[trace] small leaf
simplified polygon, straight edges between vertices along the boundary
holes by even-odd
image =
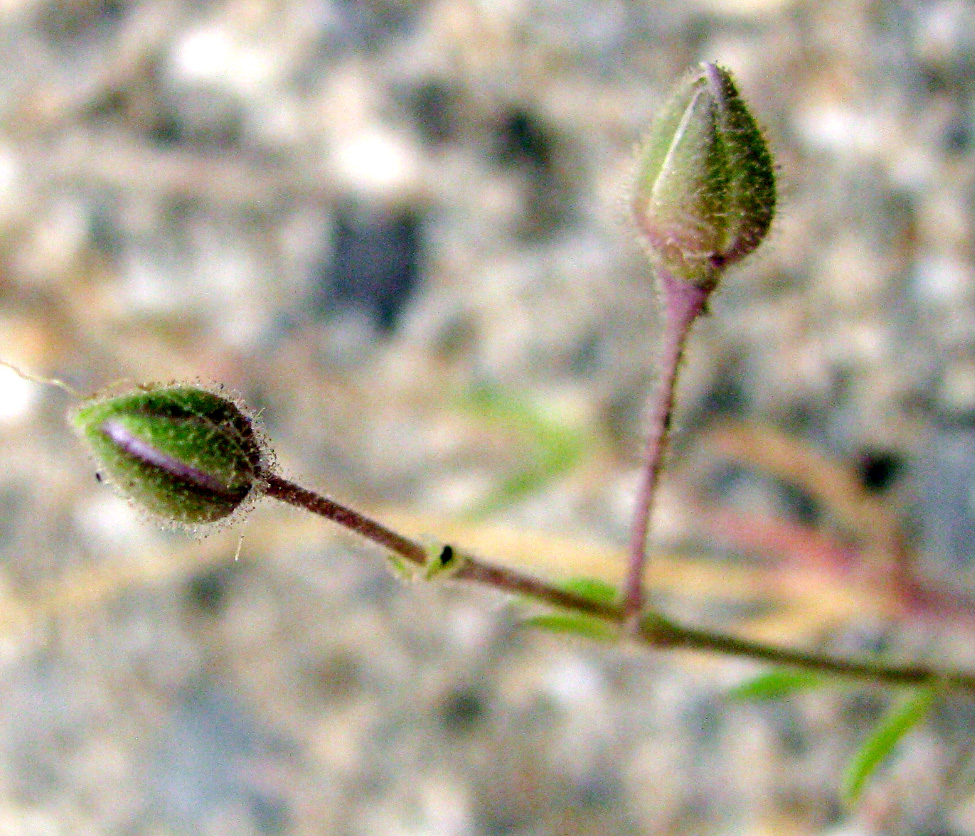
[[[563,590],[577,594],[595,603],[604,604],[611,604],[618,600],[619,593],[615,586],[598,578],[588,577],[575,577],[558,584]]]
[[[817,687],[823,684],[823,678],[811,672],[789,669],[774,669],[747,680],[737,686],[729,692],[728,697],[733,700],[744,701],[763,701],[780,699],[798,691]]]
[[[571,633],[591,639],[609,641],[617,638],[618,632],[614,627],[598,618],[574,611],[559,609],[559,610],[530,617],[521,622],[524,626],[535,627],[558,633]],[[618,600],[618,591],[614,586],[598,578],[586,577],[575,577],[558,583],[559,588],[598,604],[611,604]]]
[[[517,470],[505,477],[497,487],[469,513],[473,519],[488,516],[536,492],[573,469],[583,458],[591,442],[585,432],[564,416],[539,401],[503,387],[485,384],[473,387],[464,393],[456,403],[459,408],[498,427],[518,433],[530,445],[529,458]]]
[[[854,756],[845,771],[842,790],[844,799],[852,805],[858,800],[868,780],[882,763],[888,758],[901,739],[925,718],[937,695],[937,689],[930,687],[917,690],[881,720]]]
[[[574,613],[548,613],[529,617],[522,622],[523,626],[534,627],[558,633],[569,633],[579,635],[589,639],[609,641],[616,638],[616,631],[604,622],[591,617]]]
[[[395,574],[403,580],[409,582],[415,580],[418,573],[418,568],[415,564],[411,563],[395,553],[390,552],[387,556],[388,564]]]

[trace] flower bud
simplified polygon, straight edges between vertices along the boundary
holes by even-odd
[[[768,231],[774,214],[776,195],[773,162],[765,141],[728,71],[713,64],[703,64],[683,81],[660,112],[642,146],[633,206],[637,224],[646,242],[653,263],[676,278],[712,290],[724,268],[744,258],[758,246]]]
[[[168,522],[188,526],[210,523],[228,516],[240,507],[267,471],[267,459],[262,441],[250,418],[229,398],[195,386],[172,385],[86,402],[72,415],[72,422],[121,493]]]

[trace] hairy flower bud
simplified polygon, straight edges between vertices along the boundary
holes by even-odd
[[[642,146],[633,204],[635,219],[655,264],[676,278],[709,290],[717,283],[723,269],[745,257],[757,247],[768,231],[774,214],[776,195],[773,162],[765,141],[728,71],[713,64],[703,64],[683,81],[660,112]]]
[[[228,516],[240,507],[267,471],[265,448],[252,422],[230,398],[195,386],[177,385],[139,390],[129,394],[86,402],[72,416],[73,424],[91,448],[97,460],[123,495],[170,523],[191,525],[210,523]]]

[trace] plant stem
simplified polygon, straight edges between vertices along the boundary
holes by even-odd
[[[683,625],[655,613],[639,621],[632,640],[655,649],[687,649],[714,653],[888,685],[936,684],[975,695],[975,673],[920,664],[899,664],[867,659],[852,659],[771,645],[714,631]],[[598,602],[512,568],[491,564],[454,548],[465,562],[449,577],[485,585],[506,593],[532,598],[562,609],[596,617],[621,627],[632,622],[630,615],[620,604]],[[276,475],[264,475],[265,495],[331,520],[387,549],[407,561],[422,568],[429,556],[423,546],[352,509]]]
[[[727,634],[680,624],[655,614],[643,619],[639,634],[649,644],[659,647],[701,651],[754,660],[802,670],[889,685],[912,685],[935,684],[975,694],[975,673],[957,669],[941,668],[918,663],[889,663],[872,659],[837,657],[816,652],[771,645]]]
[[[426,561],[426,551],[423,546],[397,533],[380,523],[360,513],[329,498],[302,487],[275,474],[265,475],[265,495],[308,511],[331,520],[408,561],[423,566]]]
[[[669,436],[677,382],[684,348],[693,323],[702,314],[712,288],[704,287],[675,278],[665,270],[661,270],[659,275],[664,305],[664,334],[662,352],[659,364],[661,376],[653,403],[643,476],[638,493],[629,549],[627,577],[624,588],[624,612],[629,622],[634,623],[644,608],[643,579],[646,558],[647,541],[656,490]]]
[[[350,508],[275,475],[267,475],[265,479],[265,495],[329,519],[365,538],[370,540],[412,564],[424,568],[428,559],[427,550],[420,544],[395,532],[378,522]],[[550,604],[612,621],[620,621],[619,609],[614,605],[598,603],[545,582],[535,577],[510,568],[487,563],[455,548],[463,563],[450,577],[486,585],[512,594],[527,596]]]

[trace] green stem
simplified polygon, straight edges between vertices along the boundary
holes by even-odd
[[[975,693],[975,673],[951,668],[941,668],[918,663],[895,663],[872,659],[839,657],[816,652],[771,645],[723,633],[676,623],[658,615],[651,615],[642,619],[639,633],[646,643],[655,646],[674,649],[695,650],[748,659],[808,671],[890,685],[906,685],[939,684],[945,687]]]

